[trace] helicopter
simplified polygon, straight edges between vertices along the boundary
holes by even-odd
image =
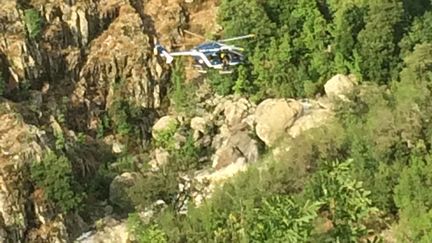
[[[158,54],[166,59],[166,63],[170,65],[176,56],[192,56],[194,59],[194,67],[201,73],[206,73],[210,69],[219,70],[219,74],[228,74],[233,72],[232,67],[243,63],[244,59],[244,55],[241,53],[245,49],[231,45],[225,44],[228,42],[243,39],[255,37],[254,33],[248,35],[240,36],[216,41],[206,39],[206,41],[189,50],[182,51],[170,52],[164,47],[157,43],[155,46],[154,51],[156,55]],[[198,35],[191,32],[184,31],[192,35]],[[205,37],[199,36],[203,39]]]

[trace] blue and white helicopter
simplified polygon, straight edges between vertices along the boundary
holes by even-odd
[[[231,41],[255,37],[254,33],[249,35],[241,36],[232,38],[215,41],[210,41],[206,39],[207,41],[189,50],[172,52],[167,51],[162,45],[158,44],[155,45],[155,54],[158,54],[166,59],[166,63],[171,64],[175,56],[192,56],[194,59],[194,67],[197,68],[198,72],[205,73],[210,69],[219,70],[219,73],[224,74],[233,73],[231,67],[241,64],[244,60],[244,56],[241,52],[245,49],[236,46],[224,44]],[[197,35],[190,32],[184,31],[190,34]]]

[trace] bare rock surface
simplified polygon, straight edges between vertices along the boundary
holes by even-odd
[[[257,136],[269,146],[273,145],[281,138],[285,135],[287,131],[294,123],[296,119],[302,115],[303,110],[303,106],[299,102],[295,100],[277,99],[269,99],[260,103],[257,108],[255,113],[256,129]]]
[[[328,97],[338,97],[343,98],[344,96],[343,95],[352,91],[356,83],[355,77],[351,75],[349,76],[338,74],[333,77],[329,80],[328,80],[324,86],[325,92]]]

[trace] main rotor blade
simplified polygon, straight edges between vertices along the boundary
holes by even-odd
[[[225,39],[217,41],[220,42],[228,42],[236,40],[244,39],[248,38],[252,38],[255,37],[255,34],[251,34],[243,36],[242,36]]]
[[[187,30],[183,30],[184,32],[193,36],[198,37],[207,41],[208,39],[205,37],[201,35],[191,32]]]

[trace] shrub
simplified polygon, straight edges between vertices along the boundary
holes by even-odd
[[[129,215],[127,222],[128,230],[133,234],[134,234],[138,242],[143,243],[165,243],[167,242],[165,233],[158,228],[158,225],[155,224],[147,225],[142,222],[138,214],[134,213],[134,214]]]
[[[129,194],[134,204],[143,207],[147,206],[155,201],[160,199],[175,207],[178,203],[175,199],[180,181],[180,176],[191,172],[200,168],[199,157],[200,159],[200,149],[195,146],[192,134],[187,134],[185,142],[178,149],[176,146],[176,142],[174,136],[177,130],[176,124],[171,124],[168,128],[158,133],[155,139],[155,146],[162,148],[169,153],[168,163],[161,166],[160,171],[154,172],[147,171],[144,176],[140,178],[134,186],[130,189]]]
[[[52,201],[64,211],[68,212],[79,207],[81,202],[83,199],[83,195],[74,191],[74,178],[72,172],[72,168],[69,159],[64,156],[59,156],[55,153],[50,151],[44,155],[40,163],[34,162],[31,167],[31,177],[38,187],[42,188],[45,194],[46,198]]]
[[[312,202],[306,201],[303,206],[301,203],[296,202],[291,198],[287,196],[273,196],[269,198],[263,199],[261,206],[252,211],[252,217],[248,220],[249,228],[247,232],[251,239],[255,242],[307,242],[314,228],[313,226],[313,222],[317,217],[318,210],[320,206],[320,202]]]
[[[371,200],[369,199],[370,191],[363,189],[363,183],[352,178],[350,171],[351,164],[353,164],[353,160],[349,160],[342,162],[336,161],[323,164],[321,169],[314,175],[310,183],[305,190],[310,193],[307,197],[323,203],[321,211],[327,211],[334,227],[330,231],[328,236],[332,241],[341,242],[355,242],[361,237],[367,234],[366,226],[362,222],[369,214],[373,209]]]
[[[171,88],[169,92],[169,96],[172,102],[173,106],[177,112],[183,112],[190,113],[194,108],[195,101],[194,96],[196,89],[196,85],[191,82],[186,83],[186,79],[184,71],[184,65],[182,60],[178,61],[180,62],[176,62],[171,78]]]
[[[213,70],[209,70],[208,73],[208,79],[210,84],[215,92],[220,95],[225,96],[233,93],[233,88],[235,84],[235,73],[234,73],[227,75],[220,74],[219,71]]]
[[[42,27],[42,20],[39,12],[35,9],[27,9],[25,10],[24,11],[24,21],[28,31],[29,35],[30,38],[35,39],[39,37],[41,33]]]

